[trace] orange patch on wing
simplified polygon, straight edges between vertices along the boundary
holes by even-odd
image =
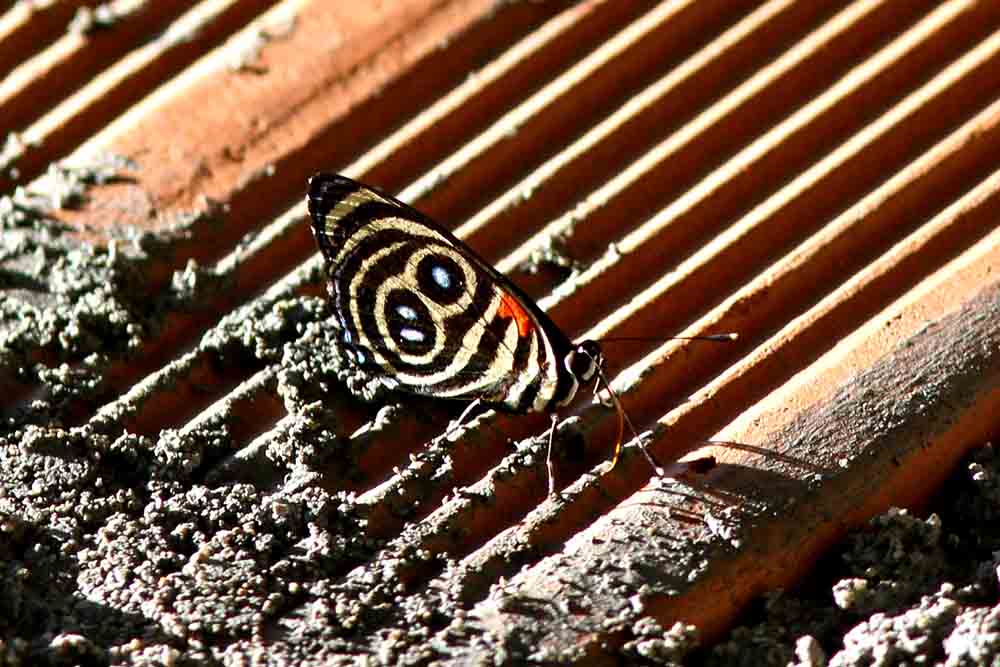
[[[530,316],[513,296],[505,293],[501,297],[501,303],[497,313],[497,317],[513,319],[517,324],[519,336],[524,337],[534,328],[534,324]]]

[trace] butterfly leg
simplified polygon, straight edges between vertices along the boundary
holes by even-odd
[[[624,430],[626,424],[634,436],[641,451],[653,469],[655,475],[661,477],[665,476],[664,470],[654,459],[645,446],[644,440],[631,421],[618,396],[611,387],[603,373],[599,371],[599,378],[611,397],[616,408],[619,421],[618,426],[618,432],[612,461],[610,469],[614,469],[618,462],[622,450]],[[598,396],[600,383],[595,383],[594,395]]]
[[[647,460],[653,469],[656,476],[662,477],[666,476],[664,469],[658,464],[647,449],[644,442],[642,435],[638,433],[625,412],[621,411],[623,416],[633,434],[640,449]],[[616,462],[617,460],[617,451],[616,453]]]
[[[481,399],[476,399],[469,404],[463,411],[456,420],[449,423],[443,435],[446,438],[462,427],[463,423],[474,410],[482,404]]]
[[[549,431],[548,447],[547,454],[546,463],[548,479],[548,496],[555,496],[555,474],[553,458],[553,448],[554,434],[558,420],[558,416],[554,412],[551,416],[551,425]]]

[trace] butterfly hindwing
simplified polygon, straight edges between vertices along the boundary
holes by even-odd
[[[326,260],[330,297],[343,341],[358,369],[392,388],[433,397],[476,400],[515,412],[548,410],[576,392],[576,380],[562,365],[571,344],[527,296],[445,229],[406,204],[340,175],[319,174],[311,179],[308,199],[314,234]]]

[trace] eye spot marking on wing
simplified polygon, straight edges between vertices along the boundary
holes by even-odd
[[[417,265],[416,274],[421,293],[442,305],[448,305],[456,303],[466,294],[465,273],[456,261],[443,253],[431,253],[422,257]]]
[[[505,319],[512,319],[516,322],[519,336],[523,337],[529,334],[534,327],[533,322],[528,314],[516,299],[511,295],[506,293],[501,296],[501,304],[497,311],[497,317]]]

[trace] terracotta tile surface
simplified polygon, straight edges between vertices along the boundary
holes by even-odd
[[[187,2],[120,2],[79,15],[86,2],[17,2],[0,17],[0,126],[9,134],[2,154],[0,375],[5,426],[0,436],[0,555],[25,565],[17,613],[0,627],[19,658],[230,662],[262,653],[288,664],[388,663],[633,664],[650,617],[660,646],[690,647],[670,630],[676,621],[695,625],[705,647],[720,639],[759,595],[816,577],[816,564],[849,532],[890,507],[926,505],[968,451],[1000,432],[1000,222],[1000,4],[984,1],[806,0],[571,1],[419,0],[194,0]],[[460,428],[448,426],[463,406],[391,395],[365,400],[338,354],[302,196],[310,174],[335,170],[381,187],[431,214],[525,289],[573,339],[638,338],[604,344],[613,388],[667,476],[656,475],[633,441],[609,470],[619,419],[604,396],[582,391],[555,432],[557,496],[547,497],[547,415],[482,414]],[[738,332],[733,343],[667,339]],[[93,603],[100,621],[83,622],[72,600]]]

